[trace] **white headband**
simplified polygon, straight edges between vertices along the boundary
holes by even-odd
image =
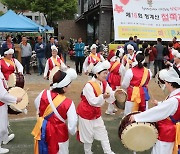
[[[101,62],[99,62],[94,66],[92,70],[93,74],[95,74],[101,72],[102,70],[106,70],[107,69],[108,70],[109,69],[111,65],[110,64],[106,59],[105,61]]]
[[[72,80],[76,79],[77,78],[77,74],[75,70],[71,68],[70,68],[65,72],[66,74],[66,75],[63,80],[58,83],[53,83],[53,86],[52,84],[51,89],[60,88],[62,88],[66,86],[72,82]]]
[[[90,48],[90,50],[96,49],[97,48],[96,44],[93,44]]]
[[[127,45],[127,50],[131,49],[134,50],[134,47],[130,44]]]
[[[54,50],[58,51],[57,47],[54,45],[52,45],[51,48],[52,52]]]
[[[179,84],[180,86],[180,79],[178,74],[173,67],[170,67],[168,70],[166,69],[161,70],[159,73],[159,75],[160,79],[168,82],[175,82]]]
[[[14,49],[11,49],[10,47],[10,49],[4,52],[4,54],[14,54]]]

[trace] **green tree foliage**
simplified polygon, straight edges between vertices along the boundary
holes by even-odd
[[[28,0],[31,5],[31,9],[34,11],[39,11],[45,14],[46,18],[47,18],[48,24],[52,25],[53,21],[56,21],[60,19],[73,19],[76,12],[76,8],[77,4],[76,0]]]
[[[0,2],[1,2],[6,6],[7,6],[8,9],[11,9],[16,11],[17,10],[22,12],[26,10],[30,10],[31,9],[29,4],[27,0],[1,0]]]
[[[1,10],[0,12],[0,16],[2,16],[4,14]]]
[[[20,10],[22,13],[24,10],[28,10],[35,11],[33,12],[39,11],[44,14],[47,20],[48,24],[52,26],[52,23],[60,19],[73,19],[76,12],[77,4],[77,0],[0,0],[5,5],[9,8],[8,9],[16,10]]]

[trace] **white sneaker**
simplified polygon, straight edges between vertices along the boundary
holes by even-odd
[[[0,149],[0,154],[4,154],[9,152],[9,149],[1,148]]]
[[[107,109],[105,113],[105,114],[110,115],[115,115],[115,113],[111,112],[110,113]]]
[[[7,140],[3,141],[3,144],[8,144],[13,138],[14,140],[15,134],[11,134],[9,135]]]

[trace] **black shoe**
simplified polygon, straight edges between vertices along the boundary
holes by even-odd
[[[81,74],[83,73],[79,73],[79,76],[83,75]]]

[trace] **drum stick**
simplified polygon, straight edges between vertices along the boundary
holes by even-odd
[[[21,98],[23,98],[26,94],[29,89],[28,87],[25,92],[22,96]]]

